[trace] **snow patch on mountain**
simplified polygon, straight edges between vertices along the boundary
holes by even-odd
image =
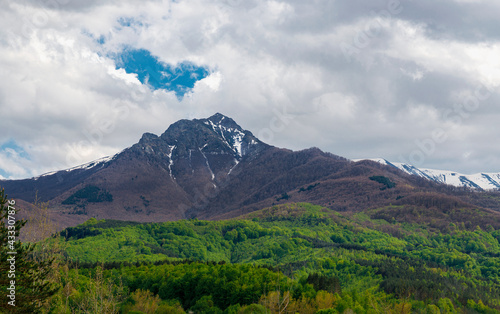
[[[372,158],[370,159],[362,159],[352,160],[356,162],[364,160],[369,160],[397,168],[411,175],[415,175],[433,181],[458,187],[468,187],[483,190],[491,190],[500,189],[500,173],[480,173],[467,175],[452,171],[422,168],[418,168],[412,165],[404,163],[392,162],[382,158]]]
[[[206,153],[203,153],[202,149],[206,147],[207,145],[206,143],[203,147],[199,148],[200,153],[201,153],[205,160],[206,165],[211,175],[211,177],[212,181],[216,180],[215,179],[215,176],[211,168],[208,160],[205,154]],[[216,188],[216,184],[214,182],[212,182],[212,183],[215,189]]]
[[[235,161],[235,165],[229,169],[231,170],[228,171],[228,175],[231,174],[231,173],[235,167],[239,164],[240,161],[239,160],[235,158],[234,161]]]
[[[242,157],[242,145],[243,141],[244,133],[238,130],[237,131],[233,136],[233,142],[234,142],[233,146],[237,154],[241,157]]]
[[[232,150],[241,158],[243,155],[242,147],[243,141],[244,136],[245,138],[245,133],[240,130],[236,128],[227,127],[222,125],[222,121],[226,118],[223,115],[218,123],[214,123],[210,120],[203,121],[205,124],[210,126],[214,132],[218,134],[223,140],[226,145]]]
[[[170,177],[175,180],[175,178],[172,173],[172,167],[174,163],[173,159],[172,158],[173,153],[175,148],[176,148],[176,145],[170,145],[168,146],[170,151],[167,155],[167,156],[169,160],[169,164],[168,166]],[[190,154],[191,156],[191,152],[190,150]]]

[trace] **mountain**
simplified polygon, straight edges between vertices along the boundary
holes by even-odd
[[[498,194],[473,194],[467,190],[461,190],[410,175],[394,167],[367,160],[356,162],[313,148],[297,151],[274,147],[262,142],[249,131],[243,129],[232,119],[218,113],[206,119],[182,120],[174,123],[160,136],[148,132],[134,145],[113,156],[70,169],[49,173],[32,179],[0,181],[0,185],[6,189],[7,194],[25,204],[32,202],[38,197],[39,201],[48,202],[52,219],[62,228],[80,223],[91,217],[149,222],[196,218],[213,220],[237,217],[265,207],[292,202],[307,202],[323,206],[336,211],[357,212],[375,208],[398,206],[395,210],[404,211],[410,208],[418,208],[447,210],[464,209],[478,210],[496,215],[490,210],[500,210],[500,198]]]
[[[496,190],[500,189],[500,173],[480,173],[469,175],[459,173],[452,171],[430,169],[418,168],[406,163],[390,162],[381,158],[375,158],[370,160],[399,169],[411,175],[415,175],[438,183],[446,184],[458,187],[467,187],[482,190]]]

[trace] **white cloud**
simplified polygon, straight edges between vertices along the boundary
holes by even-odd
[[[216,92],[218,91],[222,81],[222,75],[220,72],[216,72],[211,74],[205,78],[201,80],[196,83],[198,85],[203,85],[209,88],[211,91]],[[196,86],[194,90],[195,92],[197,91]]]
[[[380,12],[387,9],[386,1],[373,1],[368,8],[361,8],[347,2],[256,1],[239,1],[231,5],[219,0],[167,1],[61,1],[58,7],[46,8],[37,1],[5,3],[0,26],[0,105],[3,115],[0,144],[14,138],[30,156],[32,160],[20,160],[4,155],[0,159],[0,169],[11,168],[13,177],[33,176],[48,171],[72,166],[114,153],[136,142],[144,132],[162,133],[170,123],[182,118],[202,118],[217,112],[225,113],[256,135],[268,126],[278,111],[293,117],[283,130],[274,134],[270,144],[297,149],[315,146],[348,157],[366,157],[379,156],[396,159],[414,149],[417,140],[439,126],[460,126],[454,134],[468,140],[475,153],[467,156],[500,156],[499,149],[482,143],[494,143],[498,137],[495,127],[487,129],[484,122],[498,121],[500,110],[494,105],[499,96],[496,89],[500,84],[500,42],[488,30],[496,27],[479,3],[455,4],[451,0],[441,15],[429,9],[427,2],[403,2],[403,12],[387,17],[370,15],[370,11]],[[140,84],[136,76],[117,69],[107,54],[121,51],[126,46],[146,49],[166,63],[175,64],[186,60],[210,67],[211,75],[197,82],[191,93],[180,102],[173,92],[152,91]],[[427,158],[428,165],[439,165],[446,157],[455,170],[464,172],[497,171],[498,157],[463,165],[464,150],[454,135]],[[473,113],[459,124],[444,123],[443,113],[476,89],[480,83],[491,89],[490,94]],[[462,12],[464,5],[472,13],[468,19],[479,26],[473,29],[481,40],[463,39],[451,26],[461,26],[453,12]],[[370,36],[367,43],[348,60],[342,52],[341,43],[353,44],[368,28]],[[132,21],[131,26],[119,25],[120,17]]]
[[[24,177],[29,176],[29,172],[25,169],[29,164],[28,160],[20,156],[14,150],[9,149],[4,151],[0,152],[0,161],[1,169],[6,172],[8,176],[18,177]]]
[[[318,111],[318,113],[322,115],[326,115],[334,120],[351,120],[355,118],[356,114],[356,98],[355,96],[340,94],[342,93],[325,93],[320,96],[313,99],[312,102],[314,110]]]
[[[483,82],[488,85],[494,87],[500,86],[500,61],[497,57],[500,52],[500,43],[490,43],[486,42],[474,43],[470,43],[458,41],[445,41],[428,38],[424,28],[415,25],[406,21],[398,21],[396,26],[397,31],[393,33],[393,38],[386,47],[384,47],[383,53],[390,57],[402,60],[410,60],[423,67],[426,71],[433,72],[441,72],[468,80]]]

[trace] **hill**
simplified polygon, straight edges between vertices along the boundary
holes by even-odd
[[[404,312],[427,313],[435,309],[457,311],[467,313],[482,309],[482,313],[497,313],[500,309],[500,226],[484,225],[479,221],[468,227],[453,216],[432,218],[427,221],[412,220],[404,221],[397,217],[390,217],[394,208],[381,208],[365,213],[341,214],[324,207],[303,203],[272,206],[235,219],[220,221],[184,220],[173,222],[139,224],[134,222],[92,219],[82,225],[64,230],[58,238],[50,240],[60,243],[70,260],[79,262],[79,268],[93,267],[104,262],[105,274],[111,278],[121,276],[132,293],[142,288],[159,295],[162,300],[178,300],[186,310],[208,298],[222,311],[239,302],[241,306],[256,303],[267,305],[261,296],[280,289],[276,286],[254,287],[246,301],[237,296],[238,291],[252,285],[248,276],[260,266],[283,273],[282,289],[290,292],[291,305],[304,307],[307,302],[318,310],[316,298],[320,289],[332,294],[331,313],[350,308],[360,313],[372,309],[374,313]],[[229,289],[226,285],[237,277],[225,277],[226,283],[219,287],[219,280],[232,271],[242,278]],[[262,273],[256,274],[262,283],[278,283],[277,279],[264,278]],[[155,262],[157,266],[143,266],[132,264],[138,261]],[[174,291],[194,291],[189,296]],[[251,267],[243,270],[241,264]],[[306,291],[313,287],[317,292]],[[170,285],[177,289],[167,290]]]

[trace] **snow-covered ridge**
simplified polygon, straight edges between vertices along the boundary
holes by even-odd
[[[452,171],[431,169],[422,168],[418,168],[406,163],[390,162],[382,158],[374,158],[370,159],[358,159],[352,161],[371,160],[386,165],[397,168],[411,175],[416,175],[436,182],[459,187],[467,187],[485,190],[493,190],[500,189],[500,173],[480,173],[468,175]]]
[[[97,166],[102,166],[106,163],[114,159],[118,154],[116,154],[116,155],[103,157],[85,164],[80,165],[70,168],[63,170],[59,170],[46,173],[36,177],[31,178],[37,180],[42,177],[53,175],[61,171],[70,172],[70,171],[79,170],[87,170],[93,168]]]

